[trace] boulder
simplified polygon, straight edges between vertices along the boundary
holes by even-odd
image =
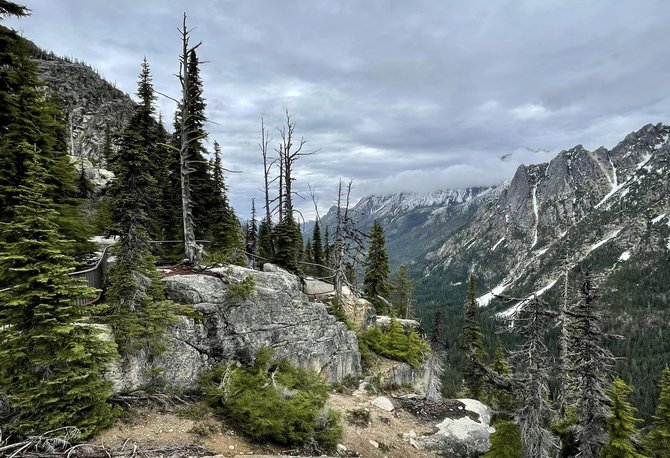
[[[416,320],[410,319],[402,319],[396,318],[397,322],[407,331],[413,330],[423,334],[420,323]],[[373,321],[372,319],[368,326],[377,325],[384,329],[388,329],[390,325],[391,321],[391,316],[377,315]]]
[[[489,436],[496,430],[490,426],[491,412],[487,406],[476,400],[468,399],[459,399],[465,406],[467,415],[454,418],[446,418],[435,426],[439,430],[433,434],[424,436],[410,435],[405,435],[412,445],[420,449],[432,451],[445,456],[455,456],[467,458],[479,456],[489,450],[490,446]]]
[[[370,326],[375,320],[375,310],[371,303],[353,292],[345,284],[342,288],[343,310],[351,323],[356,329],[363,330]],[[337,295],[333,285],[320,280],[307,277],[304,282],[304,292],[314,299],[325,302],[329,302]]]
[[[370,401],[370,405],[371,404],[379,408],[388,412],[390,412],[394,410],[394,406],[390,399],[384,396],[380,396]]]
[[[414,392],[422,395],[426,394],[427,388],[429,381],[429,369],[427,363],[415,368],[406,363],[383,359],[380,365],[380,383],[382,387],[390,388],[403,386],[410,387]]]
[[[326,305],[310,301],[302,292],[300,278],[284,271],[264,272],[234,266],[226,268],[213,269],[204,274],[170,276],[163,279],[167,297],[177,302],[189,304],[201,315],[201,319],[182,316],[171,330],[172,342],[168,351],[152,363],[143,355],[128,359],[110,375],[117,391],[127,391],[151,383],[158,377],[177,390],[195,387],[199,375],[222,361],[233,359],[246,363],[251,362],[259,348],[266,346],[273,348],[277,357],[285,357],[302,367],[314,370],[327,382],[341,382],[349,375],[357,375],[361,373],[360,355],[355,334],[328,312]],[[228,292],[228,285],[240,282],[248,276],[254,277],[254,291],[247,297],[236,297]]]

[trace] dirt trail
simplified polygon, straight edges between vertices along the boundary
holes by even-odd
[[[156,449],[191,444],[200,445],[214,454],[230,457],[242,455],[292,455],[305,454],[304,450],[279,446],[256,444],[237,434],[229,427],[207,411],[190,419],[176,413],[161,411],[157,408],[137,408],[129,412],[113,427],[102,432],[94,438],[93,443],[112,449],[119,449],[125,445],[125,450],[132,450],[135,446],[141,450]],[[397,409],[391,413],[370,404],[370,400],[375,397],[364,394],[346,394],[332,393],[329,402],[330,406],[341,413],[343,429],[343,436],[341,442],[347,449],[342,456],[357,456],[377,458],[437,457],[432,453],[418,450],[402,439],[402,434],[413,430],[419,435],[431,432],[436,422],[429,422],[418,419],[408,412]],[[348,422],[349,412],[358,409],[368,409],[370,416],[370,423],[366,426],[358,426]]]

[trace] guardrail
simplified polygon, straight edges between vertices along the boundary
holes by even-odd
[[[100,300],[109,266],[109,249],[114,245],[107,245],[103,250],[100,258],[94,267],[87,269],[70,273],[69,275],[73,277],[79,277],[83,279],[87,286],[97,289],[98,291],[95,296],[84,297],[75,299],[75,303],[78,305],[91,305]]]
[[[98,290],[95,295],[75,299],[75,304],[80,305],[90,305],[94,304],[100,300],[102,294],[106,279],[107,272],[109,268],[109,251],[114,244],[106,245],[103,250],[100,258],[94,267],[70,273],[69,276],[74,277],[78,277],[82,279],[82,283],[90,287]],[[167,240],[163,241],[149,241],[154,245],[183,243],[183,241],[177,240]],[[207,240],[195,240],[199,243],[211,243]],[[12,287],[0,289],[0,292],[9,291]]]

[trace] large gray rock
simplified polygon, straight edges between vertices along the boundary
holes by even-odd
[[[444,456],[452,457],[475,458],[489,450],[490,446],[489,436],[496,430],[490,426],[491,412],[489,408],[480,402],[472,399],[459,399],[465,406],[467,415],[457,418],[447,418],[436,425],[437,432],[428,436],[406,435],[412,444],[419,449],[432,451]]]
[[[300,366],[314,370],[327,382],[341,382],[347,375],[357,375],[361,372],[360,355],[355,334],[329,314],[325,305],[309,301],[302,292],[299,278],[283,271],[271,272],[260,272],[240,267],[213,269],[209,274],[169,276],[163,280],[167,296],[174,301],[189,304],[202,315],[202,319],[180,317],[179,323],[172,328],[172,346],[164,355],[151,364],[143,355],[126,361],[121,368],[111,373],[117,391],[127,391],[152,382],[157,375],[178,390],[196,386],[198,376],[218,363],[232,358],[245,362],[252,361],[258,349],[264,346],[274,348],[276,357],[286,357]],[[241,282],[248,275],[253,276],[255,285],[253,293],[247,298],[231,297],[228,285]]]
[[[381,385],[384,387],[398,387],[400,386],[411,387],[415,393],[426,394],[429,378],[429,371],[427,363],[415,368],[406,363],[398,362],[393,362],[389,368],[382,368],[381,373]]]

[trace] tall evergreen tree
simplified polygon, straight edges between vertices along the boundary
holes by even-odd
[[[246,234],[246,239],[247,243],[251,241],[256,242],[258,237],[258,225],[257,214],[255,204],[255,200],[256,199],[252,198],[251,213],[251,218],[248,224]]]
[[[275,263],[291,272],[298,273],[300,272],[298,261],[301,257],[303,242],[301,231],[291,214],[285,214],[284,219],[275,226],[273,233],[273,237],[275,249],[273,259]]]
[[[385,245],[385,239],[383,227],[376,221],[374,221],[369,235],[368,253],[365,263],[364,292],[368,299],[375,307],[378,314],[390,313],[384,301],[380,300],[379,296],[384,297],[388,297],[391,291],[391,286],[388,280],[389,272],[389,259]]]
[[[470,274],[469,280],[468,297],[465,308],[465,318],[462,335],[462,349],[464,352],[463,375],[464,384],[469,396],[479,400],[483,393],[485,376],[484,371],[484,362],[486,357],[486,353],[483,342],[483,335],[478,323],[478,318],[479,308],[476,299],[476,282],[474,274]]]
[[[662,373],[659,385],[660,389],[659,401],[653,418],[653,422],[645,441],[645,449],[649,456],[655,458],[670,457],[670,368],[666,367]]]
[[[487,403],[497,411],[502,418],[512,419],[513,397],[509,390],[493,385],[488,388]],[[512,373],[506,354],[505,349],[500,341],[498,340],[493,361],[491,365],[491,370],[504,380],[508,381],[511,377]]]
[[[645,456],[637,451],[632,439],[638,432],[636,426],[641,420],[635,417],[636,413],[636,408],[627,400],[632,390],[622,379],[616,378],[611,387],[607,390],[607,394],[611,400],[611,416],[607,419],[609,440],[607,444],[603,447],[601,456],[604,458],[645,458]]]
[[[260,223],[259,228],[257,246],[257,255],[261,264],[274,258],[274,254],[272,232],[272,228],[265,217]]]
[[[324,265],[324,255],[321,235],[319,219],[317,218],[313,229],[312,236],[312,247],[313,263],[317,265],[314,270],[315,274],[321,278],[327,274],[325,270],[322,266]]]
[[[441,311],[437,311],[434,317],[429,339],[429,343],[431,351],[428,363],[428,380],[426,386],[426,400],[430,402],[439,402],[442,398],[442,376],[444,371],[445,351],[444,326],[444,319]]]
[[[209,217],[211,250],[225,255],[230,261],[246,265],[244,257],[244,250],[245,236],[240,223],[229,203],[227,186],[224,179],[220,145],[215,140],[214,145],[215,152],[212,167],[213,184],[215,189],[214,193],[210,198],[211,204]]]
[[[396,314],[402,318],[409,319],[413,317],[412,302],[413,301],[412,297],[414,290],[414,286],[412,281],[408,274],[405,266],[401,264],[394,276],[392,284],[393,286],[393,294],[392,301],[396,309]]]
[[[512,330],[525,339],[524,343],[511,354],[510,360],[514,369],[512,380],[515,388],[514,393],[516,397],[514,417],[519,429],[524,449],[524,458],[548,458],[554,455],[557,445],[554,437],[547,427],[553,415],[549,401],[549,389],[548,384],[550,368],[549,352],[545,344],[545,335],[550,328],[556,314],[550,311],[546,304],[542,303],[537,297],[532,297],[515,319]]]
[[[603,446],[607,441],[607,420],[610,400],[605,391],[608,384],[608,378],[614,363],[613,355],[603,346],[604,335],[601,329],[602,316],[596,309],[596,296],[592,282],[591,274],[587,271],[580,289],[581,297],[580,301],[564,313],[569,317],[573,327],[569,334],[569,358],[570,372],[575,374],[574,385],[577,407],[576,411],[577,421],[576,435],[580,452],[579,456],[585,458],[594,458],[599,456]]]
[[[201,238],[213,237],[212,231],[214,223],[209,216],[212,206],[216,204],[212,199],[226,190],[217,189],[212,176],[209,172],[209,165],[206,159],[207,153],[204,142],[208,136],[204,126],[207,119],[205,112],[206,104],[203,93],[203,84],[200,75],[200,61],[194,48],[189,52],[188,67],[190,82],[188,93],[190,104],[190,113],[187,120],[188,128],[190,132],[189,155],[192,170],[190,174],[190,183],[193,202],[193,216],[195,224],[196,237]]]
[[[324,231],[323,244],[322,242],[323,248],[324,258],[324,262],[327,267],[332,267],[332,247],[330,239],[329,230],[327,224]]]
[[[314,264],[314,259],[312,245],[313,245],[311,239],[308,238],[305,244],[305,248],[303,254],[302,261],[307,264],[305,267],[305,271],[308,273],[314,272],[316,267],[311,264]]]
[[[0,223],[0,284],[15,285],[10,289],[0,293],[0,389],[18,413],[9,426],[20,433],[34,435],[65,426],[76,426],[84,438],[112,423],[116,412],[106,401],[111,394],[111,383],[104,379],[104,372],[115,355],[113,345],[102,340],[97,329],[88,321],[87,306],[77,304],[77,299],[89,296],[93,292],[67,273],[74,271],[75,261],[65,253],[70,242],[59,231],[57,212],[51,199],[47,172],[42,166],[36,146],[22,142],[15,146],[26,160],[22,168],[26,173],[17,191],[12,223]]]
[[[14,207],[18,204],[19,190],[27,176],[25,165],[30,158],[24,148],[16,147],[23,142],[33,146],[39,155],[47,172],[49,186],[47,192],[58,212],[55,216],[63,235],[78,242],[65,248],[73,255],[89,254],[93,247],[88,241],[91,229],[83,222],[76,183],[76,171],[69,159],[63,116],[55,101],[47,97],[38,75],[36,63],[30,59],[28,42],[12,30],[0,25],[0,222],[12,221],[14,217]],[[9,15],[25,16],[29,12],[25,7],[5,1],[0,12],[0,19]]]
[[[142,99],[129,123],[118,136],[118,149],[110,162],[116,177],[111,188],[112,213],[117,232],[120,236],[117,259],[110,271],[108,282],[107,299],[111,307],[112,314],[109,319],[115,334],[116,341],[122,354],[128,354],[143,350],[156,354],[161,352],[164,347],[163,340],[167,327],[173,320],[170,305],[163,300],[163,291],[155,267],[155,260],[149,248],[149,236],[152,225],[150,215],[153,198],[151,194],[155,187],[155,180],[150,171],[151,138],[144,138],[152,133],[146,127],[147,118],[153,111],[153,105],[145,84],[144,72],[146,68],[143,64],[138,93]]]

